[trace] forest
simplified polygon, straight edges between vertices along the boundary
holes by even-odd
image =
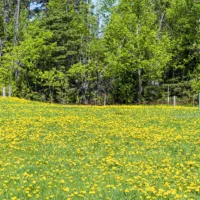
[[[68,104],[102,104],[106,97],[107,104],[133,104],[165,102],[168,95],[177,97],[188,104],[192,98],[197,101],[200,90],[200,0],[86,0],[0,0],[0,88],[12,86],[13,96],[32,100]]]

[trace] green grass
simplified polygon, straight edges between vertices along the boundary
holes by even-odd
[[[156,106],[108,106],[104,107],[88,106],[66,106],[37,103],[13,98],[13,99],[0,99],[0,199],[55,199],[59,200],[66,199],[162,199],[200,199],[200,112],[197,108]]]

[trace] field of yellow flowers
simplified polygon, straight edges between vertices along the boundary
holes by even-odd
[[[16,98],[6,99],[0,99],[0,200],[39,199],[43,200],[52,199],[59,200],[68,199],[101,200],[110,199],[128,199],[132,200],[143,199],[200,199],[200,111],[196,108],[157,106],[107,106],[103,107],[89,106],[67,106],[39,103],[22,100]]]

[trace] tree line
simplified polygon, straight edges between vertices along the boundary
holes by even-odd
[[[114,0],[99,0],[94,2],[87,0],[2,0],[0,4],[0,87],[12,85],[13,95],[33,100],[62,103],[102,104],[105,94],[110,104],[118,103],[123,104],[162,101],[166,96],[169,88],[171,94],[188,100],[200,91],[200,3],[196,0]]]

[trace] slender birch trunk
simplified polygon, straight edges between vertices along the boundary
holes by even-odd
[[[138,103],[141,103],[142,95],[142,77],[141,73],[142,73],[141,65],[140,61],[142,60],[140,60],[141,54],[139,40],[139,33],[140,29],[138,24],[136,32],[137,34],[137,44],[139,53],[138,56],[139,57],[138,60],[138,66],[139,64],[138,69],[138,81],[139,85],[138,92]]]
[[[15,13],[15,17],[14,32],[14,46],[18,43],[19,43],[18,33],[19,29],[19,20],[20,10],[20,6],[21,0],[17,0],[17,4]]]

